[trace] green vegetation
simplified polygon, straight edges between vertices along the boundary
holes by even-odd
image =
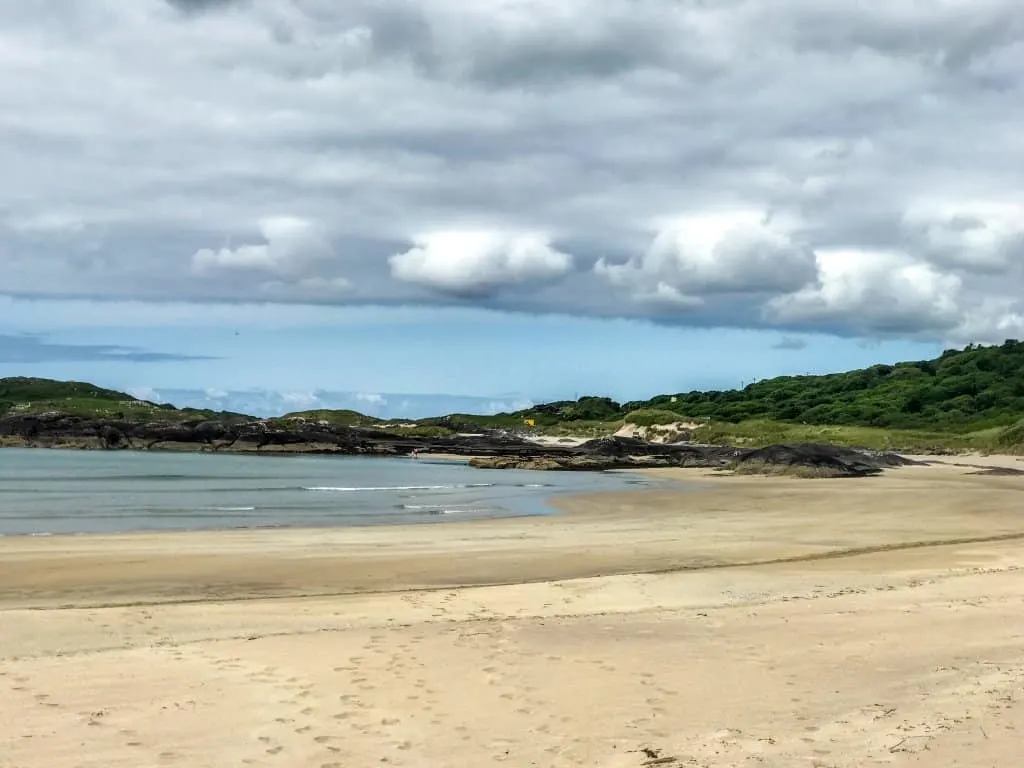
[[[681,415],[673,411],[662,409],[638,409],[627,413],[624,417],[623,422],[634,424],[641,427],[651,427],[661,425],[673,424],[682,420]]]
[[[538,405],[522,411],[487,416],[455,414],[409,422],[389,422],[349,410],[321,410],[297,412],[272,421],[283,426],[299,418],[342,426],[368,427],[416,437],[439,437],[497,429],[557,436],[596,437],[611,434],[629,422],[653,431],[677,421],[702,423],[691,435],[696,442],[762,446],[775,443],[822,442],[848,446],[909,451],[970,450],[1024,453],[1024,342],[1008,341],[1001,345],[947,351],[935,360],[901,363],[821,376],[785,376],[757,382],[739,390],[678,393],[620,405],[610,398],[592,396]],[[27,378],[0,379],[0,414],[57,411],[91,417],[137,420],[175,420],[246,417],[137,401],[127,394],[83,383]]]
[[[401,423],[387,423],[379,425],[379,428],[391,434],[397,434],[407,437],[430,438],[441,438],[454,436],[457,433],[453,430],[442,426],[418,425],[420,424],[412,425]]]
[[[421,419],[416,422],[418,425],[442,428],[455,433],[463,432],[468,433],[478,432],[482,429],[523,429],[526,425],[525,419],[519,415],[511,414],[487,415],[453,414],[446,416]]]
[[[762,446],[774,443],[815,441],[849,446],[910,451],[967,450],[1024,452],[1024,342],[1008,341],[1001,345],[945,351],[937,360],[897,363],[830,375],[777,377],[752,384],[740,390],[693,392],[661,395],[648,400],[619,404],[607,398],[590,397],[541,405],[514,413],[488,417],[461,417],[482,426],[522,427],[527,419],[535,421],[535,429],[546,434],[609,434],[627,422],[651,428],[681,420],[705,423],[691,435],[698,442]]]
[[[235,414],[193,409],[178,409],[169,404],[157,404],[137,399],[126,393],[102,388],[84,382],[62,382],[37,378],[15,377],[0,379],[0,416],[7,414],[57,412],[89,418],[115,419],[130,421],[180,421],[216,418],[242,418],[240,414]]]
[[[381,420],[374,417],[365,415],[353,410],[332,410],[324,409],[322,410],[312,410],[289,413],[279,419],[272,420],[284,424],[290,421],[302,419],[317,422],[326,422],[334,426],[376,426]]]
[[[739,390],[691,392],[661,395],[648,400],[619,404],[607,398],[589,397],[537,406],[517,413],[486,418],[516,421],[531,418],[541,427],[577,421],[629,421],[636,412],[662,412],[656,419],[693,420],[735,424],[750,421],[791,424],[872,427],[893,430],[923,430],[936,433],[965,433],[1012,424],[1024,415],[1024,342],[1008,341],[999,346],[983,347],[972,345],[963,350],[948,350],[935,360],[879,365],[843,373],[815,376],[784,376],[757,382]]]
[[[1008,341],[999,346],[986,347],[970,346],[961,351],[951,350],[934,360],[882,365],[843,373],[819,376],[777,377],[752,384],[741,390],[684,393],[660,396],[644,402],[626,404],[623,409],[654,408],[671,410],[687,418],[703,418],[732,423],[755,419],[822,425],[840,425],[964,432],[1007,425],[1024,416],[1024,342]]]
[[[1014,424],[998,432],[994,441],[997,449],[1004,452],[1024,454],[1024,418]]]
[[[0,379],[0,403],[8,404],[22,402],[56,401],[70,399],[82,399],[111,401],[134,400],[130,395],[113,390],[104,389],[88,383],[80,382],[63,382],[40,378],[15,377]]]
[[[763,447],[771,444],[813,442],[852,447],[910,452],[931,452],[947,450],[962,451],[970,450],[993,451],[998,429],[980,430],[968,433],[959,433],[925,430],[900,430],[871,427],[835,425],[807,425],[761,420],[749,420],[738,423],[711,422],[693,431],[692,440],[699,443],[736,445],[751,447]]]
[[[594,438],[605,437],[617,431],[625,424],[621,419],[612,421],[577,421],[557,423],[553,425],[541,425],[534,429],[528,430],[537,434],[552,437]]]

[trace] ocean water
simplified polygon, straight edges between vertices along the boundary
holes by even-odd
[[[0,448],[0,536],[276,527],[306,527],[435,522],[552,513],[548,501],[554,494],[618,490],[650,484],[641,477],[617,473],[543,472],[474,469],[462,463],[421,459],[308,456],[243,456],[226,454],[115,452]]]

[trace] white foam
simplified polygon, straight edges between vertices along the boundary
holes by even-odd
[[[404,504],[399,506],[401,509],[414,511],[429,510],[439,513],[453,513],[462,509],[473,509],[473,505],[451,505],[446,508],[435,505],[416,505]]]
[[[309,491],[332,492],[366,492],[389,491],[430,490],[452,489],[458,486],[442,485],[431,485],[429,486],[394,486],[362,487],[342,487],[326,486],[304,487],[303,489]]]
[[[436,490],[446,490],[468,488],[475,488],[490,487],[494,484],[486,483],[477,484],[437,485],[405,486],[385,486],[363,487],[347,487],[325,486],[303,487],[305,491],[331,492],[372,492],[395,491]]]

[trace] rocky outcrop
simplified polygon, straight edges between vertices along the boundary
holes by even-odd
[[[592,441],[579,446],[575,454],[562,457],[486,457],[471,459],[470,464],[479,468],[559,470],[596,470],[685,467],[731,470],[740,474],[785,474],[804,477],[860,477],[878,474],[888,467],[904,466],[918,463],[896,454],[875,452],[820,444],[777,445],[755,449],[724,446],[645,443],[631,438],[613,437]]]
[[[886,468],[912,465],[920,463],[894,453],[866,451],[825,444],[796,444],[792,445],[775,445],[757,449],[743,451],[736,459],[731,468],[740,473],[781,474],[809,477],[860,477],[878,474]]]
[[[392,456],[416,453],[446,453],[455,455],[537,457],[567,453],[569,448],[543,446],[499,433],[446,437],[421,437],[392,433],[377,429],[337,426],[304,420],[272,421],[245,419],[202,421],[135,422],[119,420],[93,419],[61,413],[11,415],[0,417],[0,440],[4,444],[37,447],[68,447],[101,449],[188,450],[246,453],[327,453]]]
[[[1008,467],[991,467],[965,473],[969,475],[996,476],[1024,476],[1024,469],[1020,469]]]
[[[266,421],[241,418],[200,421],[137,422],[88,418],[59,413],[8,415],[0,418],[0,444],[45,447],[67,447],[101,449],[185,450],[242,453],[303,453],[390,456],[445,454],[473,457],[470,463],[481,468],[592,471],[635,468],[690,467],[729,469],[742,473],[780,473],[819,477],[854,477],[875,474],[888,467],[914,463],[900,456],[818,444],[779,445],[756,449],[679,443],[665,444],[618,436],[595,439],[575,447],[542,445],[500,432],[446,437],[427,437],[399,434],[378,429],[336,426],[299,419]]]

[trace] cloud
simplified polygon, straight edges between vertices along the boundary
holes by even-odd
[[[805,349],[808,345],[805,339],[793,336],[784,336],[772,345],[772,348],[778,350],[797,351]]]
[[[25,296],[130,299],[146,304],[245,306],[251,314],[287,303],[462,306],[580,315],[650,317],[698,325],[820,328],[843,334],[977,335],[997,341],[1024,311],[1024,231],[1018,169],[1024,161],[1024,19],[1015,0],[863,3],[799,0],[681,3],[670,0],[524,0],[473,7],[450,0],[91,0],[52,12],[51,3],[5,3],[0,8],[0,171],[0,247],[4,291]],[[897,279],[887,288],[868,262],[840,271],[827,254],[896,254]],[[866,310],[858,295],[887,296],[893,306]]]
[[[387,405],[387,398],[379,394],[373,393],[358,393],[353,397],[359,401],[375,407]]]
[[[1000,274],[1010,265],[1024,261],[1024,203],[998,202],[989,203],[973,200],[946,203],[924,202],[906,210],[904,217],[904,226],[920,245],[920,250],[943,266]]]
[[[494,232],[470,231],[448,231],[418,237],[416,247],[391,257],[390,262],[393,275],[400,280],[421,285],[440,292],[458,295],[487,295],[504,287],[551,280],[565,275],[572,267],[572,257],[552,247],[548,238],[540,235],[526,234],[510,235]]]
[[[899,253],[839,250],[818,253],[819,281],[796,292],[772,299],[767,310],[774,317],[786,322],[846,324],[864,333],[912,334],[918,331],[944,333],[956,328],[962,317],[959,301],[963,287],[963,281],[956,275],[942,272],[931,264]]]
[[[721,294],[771,294],[797,289],[814,278],[816,271],[815,255],[811,249],[798,243],[781,227],[772,223],[765,215],[753,210],[680,217],[661,228],[645,254],[620,265],[610,264],[601,259],[594,269],[614,284],[632,287],[636,299],[660,301],[670,306],[694,306],[703,303],[701,298]]]
[[[496,398],[447,395],[339,392],[324,390],[305,391],[277,391],[262,389],[236,390],[158,389],[140,386],[127,389],[133,396],[142,397],[152,402],[169,402],[179,407],[205,408],[244,413],[260,417],[278,416],[289,412],[324,409],[350,409],[381,418],[395,418],[414,419],[451,413],[492,414],[529,407],[533,403],[529,399],[518,396]]]
[[[126,392],[139,400],[155,403],[163,403],[162,397],[158,391],[150,387],[141,386],[137,387],[126,388]]]
[[[258,292],[270,299],[286,300],[290,299],[309,300],[331,299],[348,294],[353,285],[348,279],[335,273],[337,266],[330,264],[333,254],[331,247],[312,222],[287,215],[262,219],[258,224],[264,242],[215,249],[201,248],[192,255],[192,272],[198,276],[207,278],[210,274],[236,272],[256,276]]]
[[[207,357],[161,352],[116,345],[80,345],[51,342],[42,337],[31,335],[16,335],[0,334],[0,363],[14,364],[58,362],[73,362],[96,361],[138,363],[177,362],[212,359]]]
[[[227,8],[231,5],[246,2],[246,0],[164,0],[170,5],[175,8],[185,12],[196,13]]]

